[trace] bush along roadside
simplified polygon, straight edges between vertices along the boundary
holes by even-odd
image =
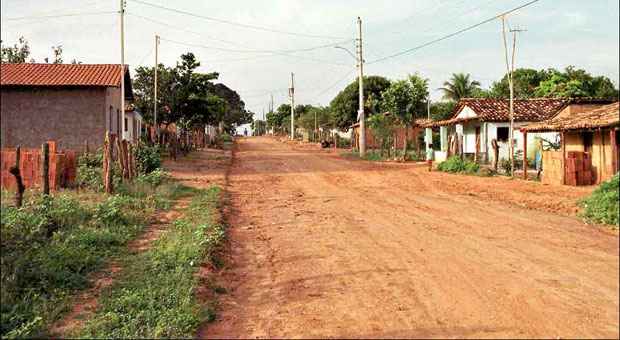
[[[180,338],[193,337],[200,323],[204,320],[213,319],[214,311],[199,302],[194,293],[199,281],[195,274],[199,267],[205,260],[215,262],[214,256],[225,238],[225,229],[220,216],[220,189],[216,186],[209,189],[196,191],[182,218],[174,222],[152,247],[144,252],[127,257],[122,264],[124,268],[123,273],[102,295],[97,312],[75,336],[103,338]]]
[[[585,219],[591,222],[613,225],[617,227],[620,225],[619,208],[619,189],[620,174],[617,173],[613,178],[608,181],[603,183],[588,197],[579,202],[583,209],[581,214]]]
[[[452,156],[445,161],[438,164],[437,169],[440,171],[452,173],[459,173],[476,174],[480,171],[480,165],[472,161],[467,161],[462,159],[458,156]]]
[[[88,274],[100,269],[112,256],[116,256],[124,251],[126,243],[137,235],[147,223],[155,210],[170,207],[170,201],[187,192],[185,188],[174,182],[142,177],[155,175],[140,175],[135,182],[121,185],[118,194],[109,196],[88,190],[62,192],[52,196],[30,195],[21,209],[4,203],[0,206],[1,260],[1,316],[0,333],[3,338],[18,337],[37,337],[44,336],[45,329],[70,308],[70,296],[89,285]]]

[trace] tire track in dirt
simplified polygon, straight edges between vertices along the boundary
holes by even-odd
[[[423,169],[344,160],[322,151],[292,147],[266,138],[241,139],[230,177],[231,198],[235,213],[230,222],[231,260],[220,280],[231,292],[222,298],[219,319],[201,331],[199,337],[225,338],[242,337],[573,337],[618,337],[618,235],[585,225],[575,218],[520,208],[512,203],[519,191],[512,194],[508,202],[488,199],[476,192],[469,194],[455,193],[453,187],[436,181],[452,181],[450,176],[422,173]],[[502,190],[519,190],[519,183],[493,180],[496,194]],[[458,177],[458,186],[475,189],[481,179]],[[552,195],[554,188],[543,188],[545,195]]]

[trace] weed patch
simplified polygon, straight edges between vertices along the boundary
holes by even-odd
[[[618,226],[620,225],[619,218],[619,180],[620,174],[616,174],[611,180],[603,183],[588,197],[580,201],[580,204],[583,208],[581,215],[591,222],[608,224]]]
[[[0,330],[2,337],[44,337],[46,328],[68,310],[70,298],[76,291],[88,287],[88,274],[101,268],[111,256],[123,252],[128,241],[134,238],[147,223],[154,210],[186,190],[173,183],[163,183],[156,187],[149,185],[142,190],[127,191],[123,194],[107,196],[100,193],[65,191],[52,196],[29,195],[23,207],[17,208],[8,204],[9,200],[3,200],[0,213],[1,259],[1,302],[0,306],[1,318]]]
[[[145,252],[129,257],[125,260],[123,274],[104,294],[100,302],[100,308],[81,332],[82,337],[113,338],[131,338],[192,337],[202,320],[215,318],[213,306],[203,307],[195,297],[194,290],[198,283],[195,273],[201,263],[206,259],[212,261],[225,236],[225,231],[219,215],[220,189],[216,187],[195,192],[191,202],[183,217],[174,222],[164,234]]]

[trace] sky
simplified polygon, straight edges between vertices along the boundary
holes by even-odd
[[[125,22],[125,61],[132,66],[154,64],[154,35],[160,35],[159,61],[167,65],[174,65],[181,54],[192,51],[201,62],[199,71],[220,73],[219,80],[238,92],[248,108],[259,118],[268,110],[271,94],[276,106],[287,102],[292,71],[295,75],[295,104],[327,105],[343,88],[357,78],[356,60],[345,51],[333,47],[337,45],[354,52],[358,15],[362,20],[365,75],[380,75],[393,79],[402,79],[416,72],[430,80],[431,100],[440,100],[442,94],[437,89],[454,73],[468,73],[485,87],[502,77],[506,70],[500,20],[494,20],[469,31],[403,55],[377,62],[372,61],[418,46],[482,21],[524,4],[530,0],[340,0],[238,0],[216,1],[182,0],[127,0]],[[563,68],[570,65],[585,69],[595,75],[606,75],[617,85],[619,76],[619,0],[541,0],[506,16],[509,27],[527,30],[517,35],[516,67],[543,68]],[[1,37],[4,44],[14,44],[21,35],[30,42],[33,58],[41,62],[52,55],[51,46],[62,45],[65,63],[75,58],[84,63],[120,63],[120,31],[119,0],[2,0],[0,4],[1,18]],[[158,8],[153,5],[190,13],[194,16]]]

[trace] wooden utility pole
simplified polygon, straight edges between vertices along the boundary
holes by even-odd
[[[49,144],[46,142],[42,144],[41,156],[42,162],[42,172],[41,177],[43,194],[48,196],[50,192],[49,183]]]
[[[125,121],[125,73],[124,50],[124,22],[125,4],[125,0],[120,0],[120,41],[121,61],[120,74],[121,90],[120,97],[121,121],[121,127],[122,125],[121,134],[118,139],[124,139],[124,133],[126,128]]]
[[[358,30],[358,65],[359,91],[359,104],[358,115],[360,132],[359,151],[361,158],[365,157],[366,153],[366,140],[365,121],[364,104],[363,81],[363,66],[364,62],[363,55],[362,30],[362,22],[360,17],[357,18]]]
[[[155,56],[154,79],[154,97],[153,106],[154,116],[155,138],[158,144],[159,140],[159,128],[157,120],[157,108],[158,96],[157,98],[158,92],[158,49],[160,37],[157,35],[155,35]]]
[[[511,165],[511,177],[514,177],[515,160],[514,159],[514,87],[513,78],[516,49],[516,37],[517,33],[525,31],[520,29],[509,29],[513,36],[512,56],[511,63],[509,63],[507,42],[506,37],[506,20],[505,16],[502,16],[502,35],[505,54],[505,58],[510,92],[510,101],[509,118],[510,122],[509,131],[509,154]]]
[[[18,145],[16,148],[15,165],[9,169],[9,172],[15,177],[17,186],[17,190],[15,194],[15,204],[18,208],[22,206],[23,202],[23,194],[25,190],[25,187],[22,180],[20,169],[21,147]]]
[[[295,135],[294,114],[294,73],[291,73],[291,88],[289,89],[289,93],[291,100],[291,140],[295,140]]]

